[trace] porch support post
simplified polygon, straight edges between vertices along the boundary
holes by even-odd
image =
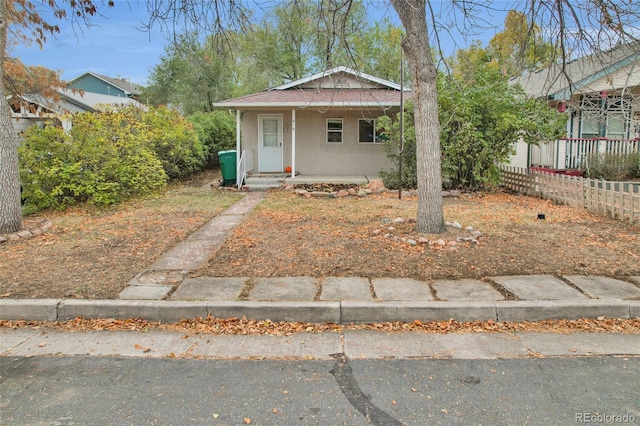
[[[243,183],[243,179],[245,177],[240,174],[244,174],[244,170],[240,171],[239,168],[242,155],[241,150],[241,111],[236,109],[236,185],[239,190]]]
[[[296,111],[292,109],[291,116],[291,140],[292,148],[291,171],[291,179],[295,179],[296,167],[295,163],[296,153],[296,128],[295,124],[296,118]]]
[[[240,149],[241,151],[241,112],[240,110],[236,110],[236,154],[237,158],[236,160],[236,164],[239,164],[241,154]]]

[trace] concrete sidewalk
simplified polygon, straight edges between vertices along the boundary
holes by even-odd
[[[266,193],[250,192],[238,202],[214,218],[128,283],[117,300],[43,299],[0,299],[0,320],[62,320],[80,317],[93,318],[141,318],[157,321],[175,321],[212,315],[219,318],[242,317],[280,321],[351,323],[402,321],[459,320],[530,321],[553,319],[595,318],[599,317],[640,318],[640,276],[629,277],[624,280],[595,276],[567,276],[557,277],[546,275],[487,277],[481,280],[439,280],[427,282],[404,278],[330,277],[317,278],[311,277],[207,277],[187,278],[188,273],[205,264],[247,214],[264,199]]]
[[[384,333],[372,330],[345,330],[341,332],[299,333],[290,336],[191,334],[153,329],[143,333],[134,331],[81,331],[71,332],[54,328],[40,329],[17,328],[13,329],[0,329],[0,356],[44,356],[48,355],[65,356],[116,356],[154,358],[172,357],[191,358],[242,358],[331,359],[333,354],[344,354],[351,359],[427,358],[450,359],[491,359],[562,356],[566,357],[585,356],[623,355],[640,356],[640,335],[580,332],[568,334],[520,332],[431,334],[418,332]]]

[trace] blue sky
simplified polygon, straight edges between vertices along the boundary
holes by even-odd
[[[113,77],[121,77],[129,80],[133,83],[145,85],[150,69],[157,65],[164,50],[165,41],[164,36],[157,28],[150,33],[139,30],[148,17],[144,3],[139,3],[134,0],[128,2],[120,0],[116,2],[115,8],[107,8],[98,1],[98,8],[106,17],[92,17],[92,25],[88,28],[84,27],[76,29],[75,33],[70,24],[64,22],[60,23],[61,33],[49,38],[42,50],[35,44],[29,47],[19,46],[10,53],[18,57],[27,65],[39,65],[55,70],[61,70],[63,80],[69,80],[88,71]]]
[[[62,80],[70,80],[88,71],[109,76],[127,79],[136,84],[146,85],[149,73],[160,61],[167,40],[157,27],[150,32],[141,31],[142,24],[149,20],[145,4],[136,0],[116,0],[115,8],[108,8],[98,1],[99,10],[106,16],[92,18],[92,26],[73,29],[69,23],[61,22],[61,33],[49,38],[42,50],[35,44],[29,47],[17,46],[10,54],[19,57],[26,65],[39,65],[55,70],[62,70]],[[374,0],[368,4],[369,10],[377,18],[385,16],[397,23],[397,16],[388,3]],[[486,31],[481,35],[472,35],[473,39],[481,38],[485,44],[496,31]],[[494,18],[501,29],[504,17]],[[460,39],[460,45],[466,45],[469,40]]]

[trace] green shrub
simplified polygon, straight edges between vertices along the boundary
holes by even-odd
[[[547,138],[557,138],[565,128],[564,117],[536,99],[528,99],[520,88],[509,85],[507,79],[495,70],[480,68],[474,71],[475,84],[468,84],[453,77],[438,76],[438,97],[443,186],[452,188],[483,189],[498,184],[500,177],[498,164],[505,161],[512,151],[512,143],[520,139],[528,143],[535,143]],[[405,115],[405,146],[403,154],[403,186],[412,187],[417,186],[416,143],[413,108],[407,105]],[[385,151],[394,164],[397,170],[383,170],[379,173],[388,188],[397,188],[398,144],[399,136],[397,116],[392,122],[388,117],[379,117],[378,122],[379,131],[383,128],[390,136],[385,145]]]
[[[167,176],[160,161],[144,139],[144,131],[138,128],[126,112],[106,112],[102,113],[83,113],[72,116],[72,129],[67,133],[61,128],[50,126],[43,128],[34,126],[25,131],[25,139],[19,148],[21,181],[23,188],[23,196],[27,201],[27,212],[49,208],[59,209],[84,202],[100,205],[112,204],[134,195],[144,194],[162,187],[166,184]]]
[[[235,117],[226,111],[219,110],[208,113],[197,112],[189,117],[188,120],[193,126],[204,148],[206,163],[209,167],[219,164],[217,155],[219,151],[233,149],[235,148],[236,140]]]
[[[402,153],[399,152],[400,146],[400,122],[398,114],[398,119],[394,120],[387,116],[379,117],[376,122],[377,132],[380,134],[384,141],[383,149],[394,165],[394,169],[390,170],[380,170],[379,175],[388,189],[399,189],[399,175],[398,171],[401,157],[402,159],[402,188],[417,188],[416,153],[416,140],[415,136],[413,106],[409,102],[405,107],[404,122],[405,120],[404,139]]]
[[[146,127],[148,145],[155,153],[162,163],[163,169],[170,179],[188,176],[195,172],[203,169],[206,159],[206,151],[192,125],[176,111],[163,107],[159,107],[142,114],[141,121]]]
[[[601,179],[613,181],[633,181],[640,180],[640,153],[620,154],[597,153],[588,155],[582,162],[581,167],[584,176],[594,179]]]

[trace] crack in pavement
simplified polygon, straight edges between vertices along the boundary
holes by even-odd
[[[402,423],[372,403],[369,397],[362,392],[353,376],[353,372],[348,362],[347,356],[343,353],[338,353],[329,355],[337,360],[333,367],[329,372],[334,376],[343,394],[354,408],[368,419],[373,425],[402,425]]]

